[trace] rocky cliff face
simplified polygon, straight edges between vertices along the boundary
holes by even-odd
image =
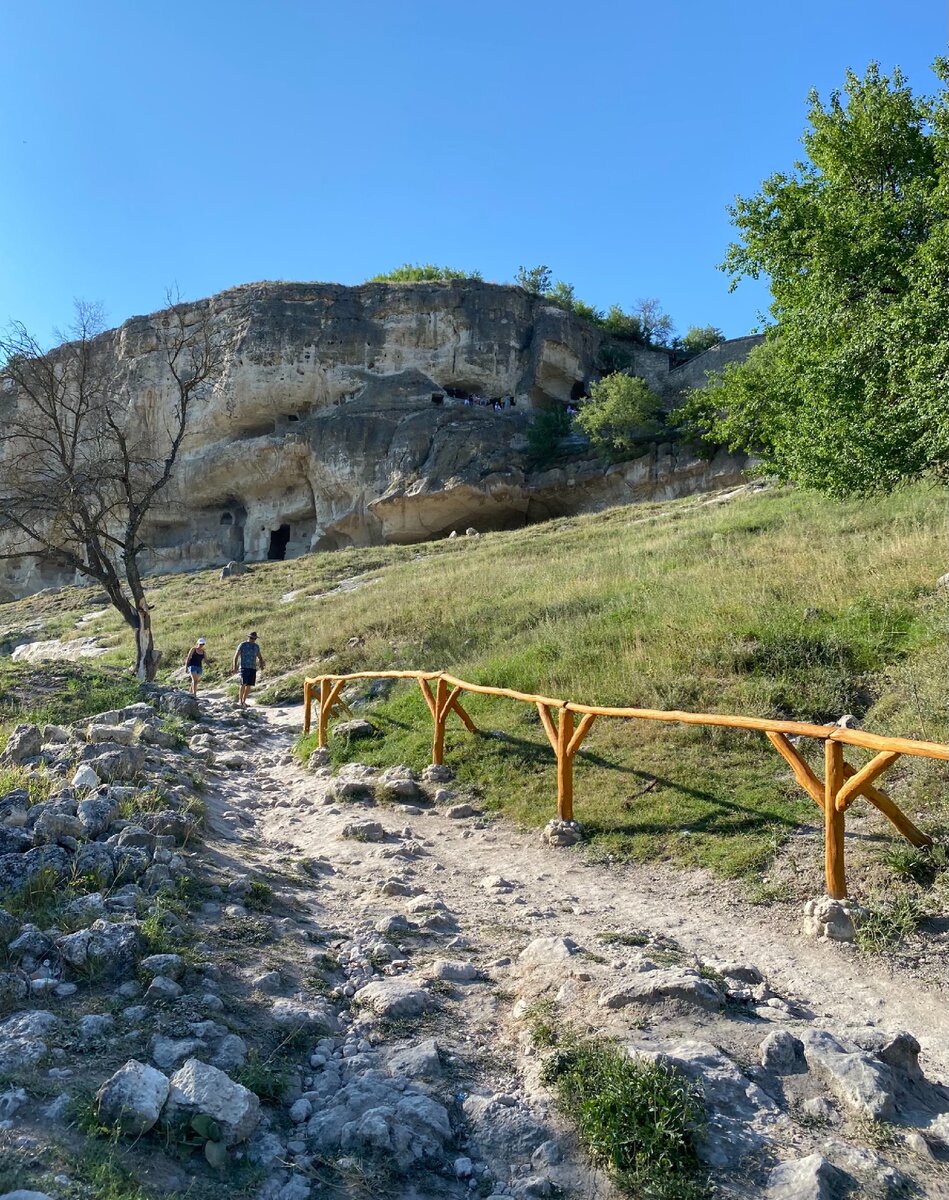
[[[257,560],[343,546],[424,540],[470,524],[486,530],[627,500],[672,496],[738,480],[743,463],[724,457],[710,463],[683,458],[664,446],[632,464],[606,470],[592,459],[544,473],[530,473],[524,452],[531,410],[574,401],[584,393],[604,360],[601,331],[520,288],[469,281],[404,285],[262,284],[236,288],[194,306],[209,310],[227,351],[227,368],[197,406],[176,474],[149,531],[152,570],[191,569],[233,559]],[[101,352],[113,357],[136,419],[158,426],[173,399],[158,354],[154,316],[134,318],[101,338]],[[623,347],[631,370],[671,396],[677,391],[665,352]],[[23,559],[5,568],[4,584],[17,595],[65,580],[52,565]]]

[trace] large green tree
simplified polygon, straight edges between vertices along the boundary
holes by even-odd
[[[730,247],[723,267],[732,275],[732,287],[743,277],[769,277],[774,322],[766,341],[744,363],[727,368],[706,390],[694,394],[685,408],[693,428],[712,441],[759,453],[766,471],[834,495],[868,495],[931,473],[949,474],[949,113],[947,60],[939,59],[934,68],[941,85],[933,96],[915,96],[899,70],[887,77],[872,63],[863,79],[849,72],[842,93],[834,92],[825,106],[813,92],[803,142],[808,159],[765,181],[758,195],[738,200],[731,215],[742,239]]]

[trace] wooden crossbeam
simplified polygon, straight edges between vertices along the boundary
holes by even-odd
[[[863,794],[894,826],[911,844],[919,848],[933,845],[933,839],[919,830],[886,793],[873,786],[864,784]],[[845,763],[844,768],[845,777],[853,777],[856,773],[854,768]]]
[[[558,736],[558,732],[554,725],[549,708],[546,704],[538,702],[537,706],[541,721],[553,750],[557,752]]]
[[[871,784],[891,766],[901,755],[895,751],[886,751],[877,755],[861,769],[855,771],[851,767],[851,772],[838,792],[835,801],[838,810],[844,811],[864,790],[866,786]]]
[[[796,749],[789,741],[786,735],[766,730],[766,735],[769,740],[790,765],[795,778],[798,783],[820,808],[824,809],[824,785]]]

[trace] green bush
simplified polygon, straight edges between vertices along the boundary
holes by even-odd
[[[605,377],[592,385],[589,399],[584,402],[576,419],[577,426],[589,437],[592,447],[602,456],[612,461],[622,461],[641,451],[643,445],[661,438],[668,433],[661,399],[648,386],[644,380],[621,373],[615,373]]]
[[[394,270],[373,276],[366,282],[420,282],[471,279],[481,280],[481,272],[457,270],[446,266],[442,267],[431,263],[421,264],[406,263]]]

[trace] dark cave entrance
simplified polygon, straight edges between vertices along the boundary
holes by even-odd
[[[283,524],[276,530],[272,530],[267,555],[268,560],[281,561],[285,559],[287,546],[290,538],[290,525]]]

